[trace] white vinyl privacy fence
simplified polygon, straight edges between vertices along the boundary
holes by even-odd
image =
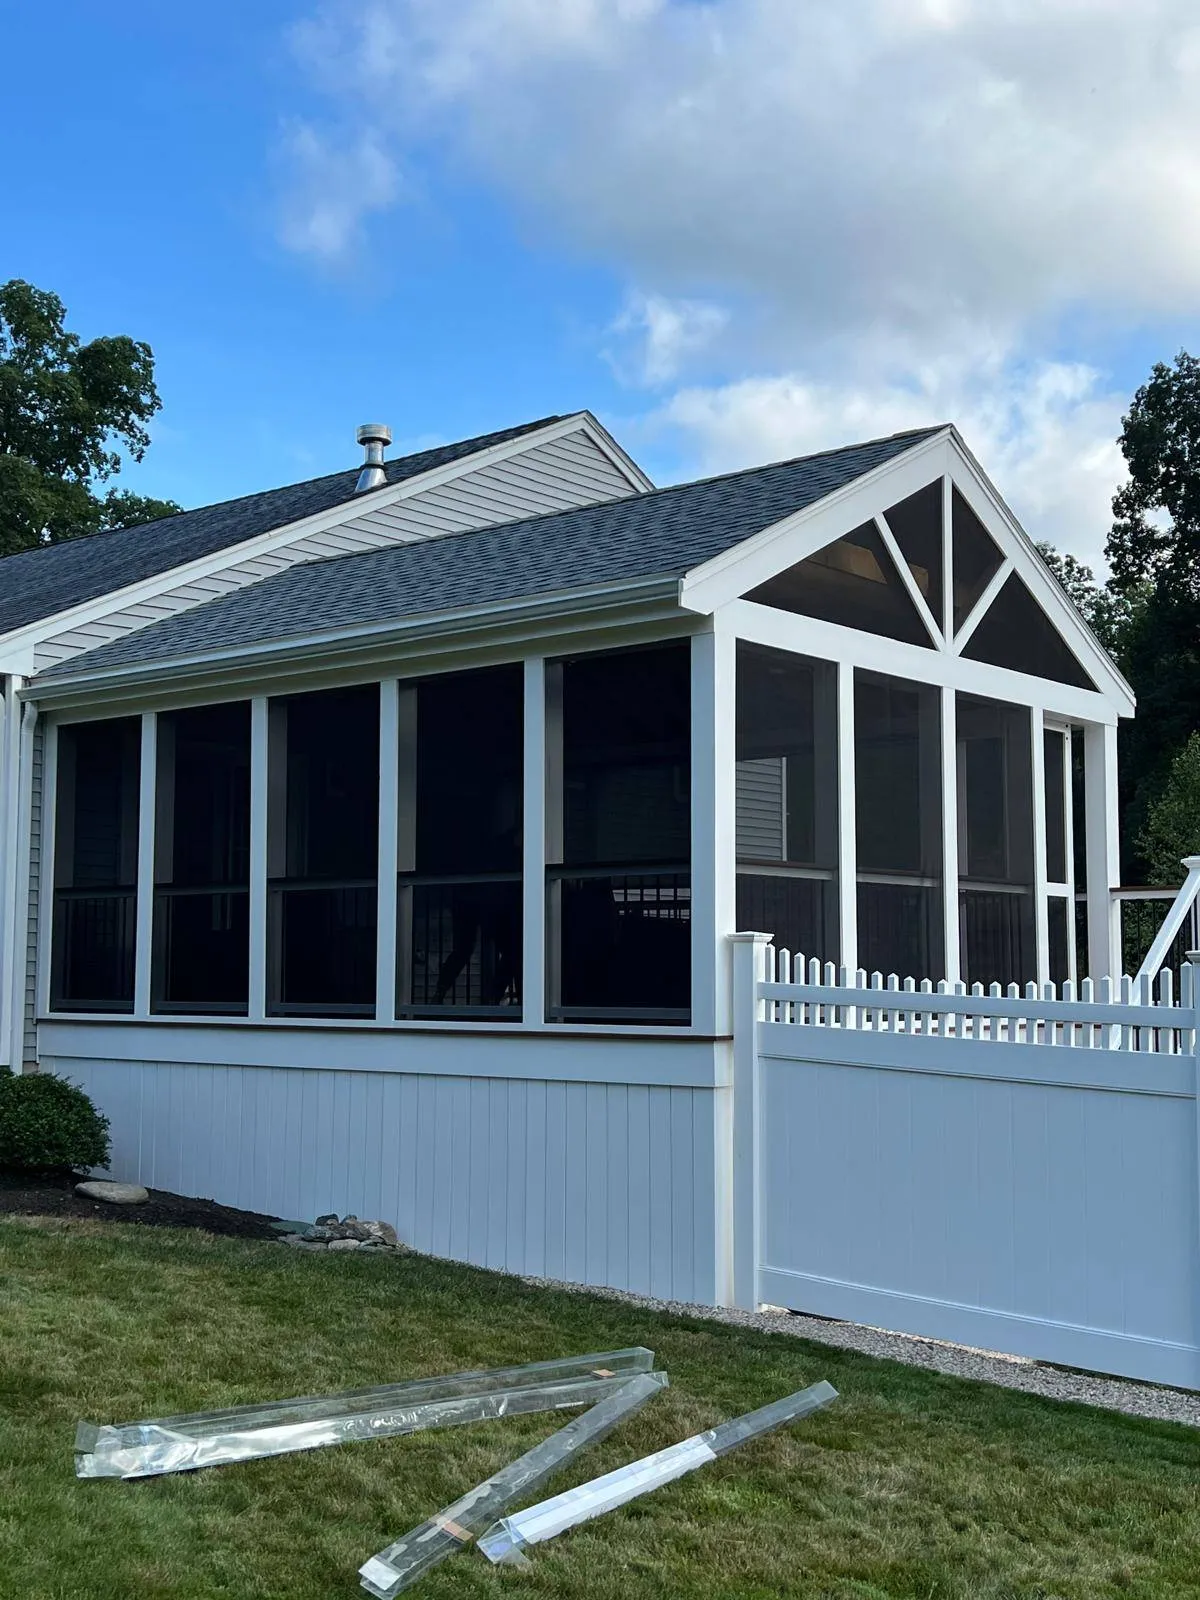
[[[735,940],[735,1296],[743,1307],[768,1302],[811,1313],[1179,1386],[1200,1387],[1200,1186],[1197,1034],[1200,958],[1185,965],[1178,997],[1169,974],[1140,983],[991,990],[922,986],[790,960],[758,934]]]

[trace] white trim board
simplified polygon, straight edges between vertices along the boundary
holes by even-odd
[[[688,572],[680,587],[680,604],[704,615],[738,601],[761,584],[822,549],[863,522],[883,523],[887,509],[940,477],[956,487],[1001,551],[1004,577],[1016,573],[1097,687],[1097,693],[1121,715],[1132,716],[1135,706],[1132,690],[1055,579],[954,428],[947,427],[825,498],[780,521]],[[937,638],[936,653],[959,654],[987,607],[980,604],[956,639]],[[1001,587],[998,579],[991,582],[984,598],[990,603]],[[927,607],[917,607],[927,630],[932,620]],[[888,639],[888,649],[911,649]],[[855,633],[862,640],[873,636]]]

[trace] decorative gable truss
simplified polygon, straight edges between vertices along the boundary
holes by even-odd
[[[681,586],[681,604],[696,612],[716,615],[736,636],[893,675],[1041,707],[1049,713],[1094,723],[1111,723],[1134,712],[1133,693],[954,429],[945,428],[895,460],[690,572]]]
[[[402,482],[347,501],[302,521],[288,524],[33,623],[0,639],[0,672],[15,671],[27,676],[153,623],[259,581],[296,564],[475,529],[618,498],[650,489],[652,484],[589,413],[579,413]]]

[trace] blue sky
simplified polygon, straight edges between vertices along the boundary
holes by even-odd
[[[164,404],[149,457],[124,482],[193,505],[353,464],[358,421],[386,420],[403,448],[588,405],[659,480],[789,455],[931,420],[956,420],[1032,531],[1094,558],[1121,466],[1112,443],[1123,405],[1152,362],[1199,340],[1200,38],[1184,0],[1145,0],[1132,19],[1111,0],[850,0],[837,9],[795,0],[270,0],[188,7],[16,3],[6,10],[6,55],[27,68],[7,79],[0,277],[21,276],[61,294],[81,335],[125,331],[152,343]]]

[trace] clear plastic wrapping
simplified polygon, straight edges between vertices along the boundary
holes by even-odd
[[[666,1373],[652,1372],[623,1380],[617,1390],[437,1514],[363,1564],[359,1574],[362,1588],[378,1600],[391,1600],[432,1567],[463,1548],[519,1497],[534,1492],[587,1446],[599,1441],[669,1384]]]
[[[515,1514],[500,1518],[478,1541],[480,1550],[494,1563],[520,1561],[523,1550],[663,1486],[753,1439],[823,1408],[839,1397],[830,1383],[822,1381],[806,1389],[667,1448]]]
[[[469,1372],[329,1396],[302,1398],[114,1426],[80,1423],[76,1437],[76,1472],[80,1478],[134,1478],[194,1469],[510,1415],[594,1404],[615,1392],[626,1380],[653,1367],[653,1352],[639,1347],[508,1368]]]

